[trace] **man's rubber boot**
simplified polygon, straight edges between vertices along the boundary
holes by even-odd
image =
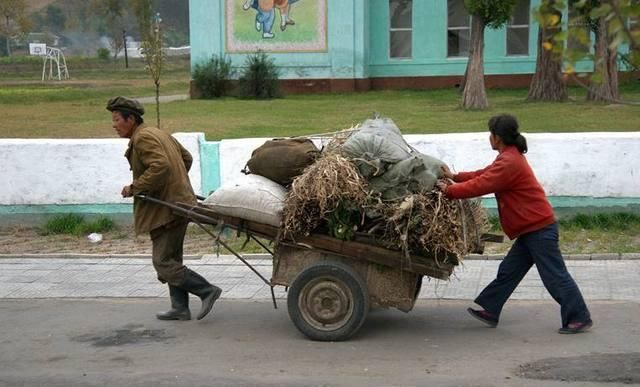
[[[220,297],[222,290],[216,286],[212,285],[204,278],[195,272],[187,268],[185,276],[185,281],[182,287],[185,290],[199,297],[202,302],[201,310],[196,319],[200,320],[206,316],[211,310],[216,300]]]
[[[181,288],[169,285],[169,290],[171,302],[171,309],[166,312],[161,312],[156,314],[157,319],[162,320],[173,320],[186,321],[192,319],[188,305],[188,301],[189,295],[187,291]]]

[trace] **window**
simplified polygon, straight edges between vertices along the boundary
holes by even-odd
[[[507,26],[507,55],[529,55],[529,36],[530,4],[530,0],[519,0],[516,4],[513,13]]]
[[[470,47],[471,16],[464,6],[464,0],[448,0],[448,20],[447,35],[448,57],[464,57],[468,56]]]
[[[389,0],[390,36],[389,54],[391,58],[412,58],[412,10],[413,0]]]
[[[587,53],[590,49],[590,29],[584,16],[574,7],[569,6],[568,15],[568,26],[569,32],[567,40],[567,47],[568,51],[576,53]]]

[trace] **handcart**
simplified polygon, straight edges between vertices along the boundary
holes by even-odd
[[[220,214],[200,202],[195,205],[179,203],[171,203],[139,194],[141,199],[169,207],[177,214],[187,218],[205,231],[221,245],[238,258],[270,287],[274,305],[277,309],[273,288],[278,284],[287,288],[287,306],[290,318],[296,327],[310,339],[322,341],[343,341],[354,335],[364,323],[371,308],[392,307],[408,313],[413,307],[421,288],[423,276],[444,280],[449,278],[454,269],[456,260],[446,256],[435,259],[405,255],[400,251],[392,250],[381,246],[365,236],[357,236],[355,240],[345,241],[321,234],[314,234],[294,239],[283,238],[281,228]],[[215,231],[221,227],[238,230],[254,240],[273,257],[273,270],[271,280],[267,279],[253,267],[244,257],[223,241]],[[258,238],[276,242],[273,251]]]

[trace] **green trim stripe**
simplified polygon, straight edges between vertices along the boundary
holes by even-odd
[[[0,205],[0,214],[5,215],[30,214],[58,214],[73,213],[96,214],[114,214],[133,213],[133,204],[66,204],[64,205]]]
[[[37,214],[39,215],[46,214],[82,213],[85,214],[128,214],[132,213],[132,204],[66,204],[64,205],[0,205],[0,215]],[[640,211],[640,198],[603,198],[581,197],[550,197],[549,199],[554,209],[577,209],[581,208],[604,209],[618,209],[622,211]],[[484,207],[490,210],[496,210],[496,201],[492,198],[483,198],[481,200]]]
[[[220,174],[220,153],[219,149],[220,143],[218,142],[200,141],[201,178],[201,183],[202,187],[201,190],[203,195],[207,196],[213,191],[220,187],[221,183]]]
[[[636,209],[640,209],[640,198],[605,198],[583,197],[557,196],[551,196],[549,200],[553,208],[583,208],[587,207],[598,208],[621,207],[639,207]],[[483,207],[490,209],[497,209],[496,199],[492,198],[484,198],[481,199]]]

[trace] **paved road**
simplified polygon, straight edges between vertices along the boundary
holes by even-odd
[[[2,299],[0,303],[0,386],[258,386],[388,386],[392,385],[413,386],[617,386],[623,383],[640,383],[640,303],[634,302],[594,301],[590,303],[596,324],[591,332],[579,335],[558,335],[559,313],[557,305],[550,301],[513,301],[508,304],[499,327],[495,329],[487,328],[464,313],[467,301],[421,300],[408,315],[393,309],[373,311],[364,326],[351,341],[337,343],[308,341],[295,329],[283,307],[275,311],[268,301],[221,300],[203,321],[164,322],[154,319],[154,312],[166,307],[166,299],[128,299]]]
[[[0,298],[70,298],[121,297],[163,297],[168,295],[168,289],[157,281],[149,258],[112,258],[108,257],[76,258],[6,258],[0,259]],[[567,260],[567,266],[579,285],[587,300],[615,300],[640,301],[640,260],[635,259],[625,260],[608,259],[591,261],[577,260]],[[258,277],[233,256],[205,256],[201,259],[187,260],[187,264],[223,289],[222,299],[264,300],[270,297],[270,290]],[[499,260],[467,260],[450,281],[425,281],[420,295],[420,299],[448,299],[471,300],[495,277]],[[513,299],[528,300],[551,300],[534,268],[528,274],[514,293]],[[267,278],[271,277],[271,260],[257,259],[249,261]],[[283,287],[276,287],[276,297],[285,298]]]
[[[295,329],[288,316],[283,288],[276,288],[279,310],[272,307],[269,288],[232,256],[207,256],[186,262],[225,291],[210,316],[201,321],[161,322],[153,314],[168,307],[166,287],[157,282],[149,258],[131,257],[40,258],[0,257],[0,386],[93,386],[116,385],[139,386],[190,386],[321,385],[556,386],[576,385],[611,386],[640,382],[640,259],[567,260],[567,265],[587,299],[596,325],[591,333],[572,336],[557,335],[559,308],[547,295],[535,270],[530,272],[507,305],[497,329],[489,329],[467,315],[465,308],[482,287],[494,278],[499,260],[468,260],[451,281],[426,281],[414,310],[407,314],[394,310],[375,310],[352,341],[337,343],[310,342]],[[269,279],[271,260],[257,259],[250,262]],[[194,299],[193,307],[196,311],[200,304]]]

